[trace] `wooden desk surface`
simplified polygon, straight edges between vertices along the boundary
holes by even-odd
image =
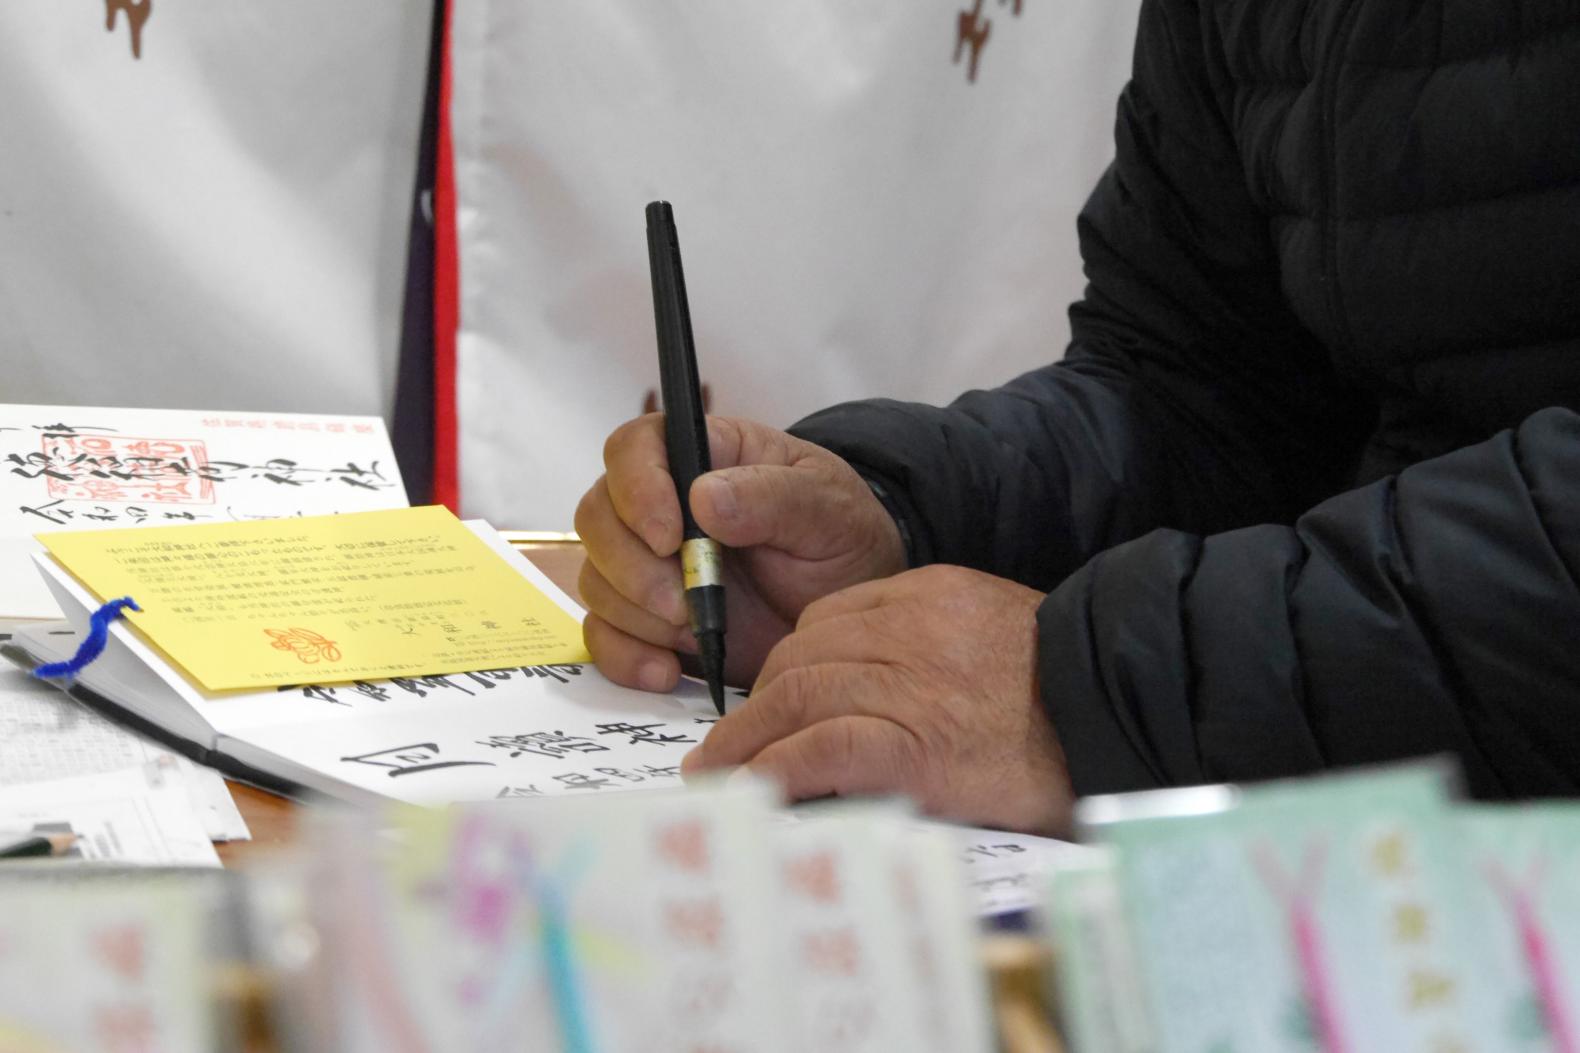
[[[229,782],[232,795],[252,834],[252,840],[217,845],[218,853],[227,866],[244,865],[249,858],[268,853],[292,842],[295,836],[297,805],[288,799],[244,784]],[[579,543],[522,544],[517,547],[555,583],[573,597],[578,597],[577,580],[585,555]]]

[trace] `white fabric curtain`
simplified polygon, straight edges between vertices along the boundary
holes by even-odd
[[[377,414],[390,408],[399,338],[408,227],[433,15],[433,0],[5,0],[0,5],[0,354],[5,366],[0,401]]]
[[[642,211],[647,200],[667,197],[676,209],[702,374],[712,389],[712,411],[756,417],[781,426],[836,400],[877,395],[939,402],[1059,357],[1067,340],[1066,306],[1082,292],[1074,218],[1112,154],[1113,108],[1127,76],[1140,0],[583,0],[455,0],[453,118],[460,246],[460,329],[457,346],[462,506],[505,527],[565,529],[578,498],[600,471],[601,438],[639,411],[657,379]]]

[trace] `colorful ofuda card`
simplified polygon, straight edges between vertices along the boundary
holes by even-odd
[[[1166,1053],[1355,1053],[1489,1049],[1485,994],[1475,986],[1455,873],[1458,862],[1450,832],[1446,773],[1435,765],[1422,765],[1233,791],[1215,804],[1199,797],[1205,791],[1179,791],[1172,809],[1168,793],[1091,800],[1081,807],[1084,828],[1115,848],[1121,893],[1136,939],[1145,995],[1153,1016],[1157,1049]]]
[[[1470,905],[1469,922],[1480,936],[1477,946],[1478,981],[1492,993],[1496,1048],[1544,1053],[1580,1052],[1580,805],[1554,803],[1535,805],[1470,806],[1456,810],[1454,821],[1463,855],[1462,875]]]
[[[769,844],[773,836],[767,787],[737,787],[550,801],[511,800],[445,810],[400,812],[393,840],[382,843],[367,826],[324,826],[318,840],[324,875],[315,907],[333,959],[325,963],[339,1009],[337,1049],[362,1050],[551,1049],[567,1052],[726,1049],[755,1053],[791,1051],[785,962]]]
[[[212,882],[167,871],[139,874],[113,869],[68,868],[52,866],[0,874],[0,1024],[0,1049],[25,1053],[71,1050],[75,1053],[121,1053],[128,1050],[157,1050],[163,1053],[201,1053],[221,1047],[208,986],[214,973],[208,926],[221,889]]]

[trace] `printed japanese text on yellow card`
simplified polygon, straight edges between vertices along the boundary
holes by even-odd
[[[204,689],[213,690],[435,674],[588,660],[577,621],[515,571],[443,507],[434,506],[341,515],[125,531],[66,532],[39,537],[58,561],[102,600],[130,595],[144,610],[127,615],[133,624]]]

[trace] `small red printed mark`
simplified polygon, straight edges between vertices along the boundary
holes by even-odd
[[[709,857],[707,831],[701,822],[689,821],[674,824],[660,830],[657,836],[659,854],[680,869],[695,873],[705,873],[709,866]]]
[[[796,892],[816,902],[833,904],[841,901],[842,896],[839,876],[833,855],[828,852],[820,852],[811,856],[790,861],[786,867],[789,886]]]
[[[275,649],[294,652],[297,658],[305,664],[316,664],[321,661],[336,662],[343,656],[336,643],[313,631],[298,627],[287,630],[267,629],[263,631],[272,639],[271,646]]]
[[[810,932],[801,936],[801,948],[804,961],[813,971],[853,978],[861,972],[861,947],[853,927],[848,927]]]
[[[721,946],[725,924],[722,906],[717,899],[704,899],[693,901],[679,901],[664,903],[663,910],[666,927],[671,937],[680,943],[716,950]]]
[[[125,925],[102,929],[94,935],[93,941],[96,952],[102,963],[130,982],[140,980],[143,973],[145,952],[143,934],[139,926]]]

